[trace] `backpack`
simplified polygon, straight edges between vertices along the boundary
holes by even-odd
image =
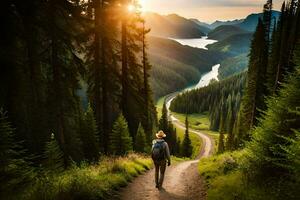
[[[152,159],[155,161],[161,161],[165,160],[164,142],[165,141],[158,141],[160,142],[155,142],[155,143],[152,150]]]

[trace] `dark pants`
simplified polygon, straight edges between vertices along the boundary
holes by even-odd
[[[157,186],[161,187],[163,183],[164,179],[164,175],[166,167],[166,161],[156,161],[154,162],[155,168],[155,182]]]

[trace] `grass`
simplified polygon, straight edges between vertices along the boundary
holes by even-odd
[[[162,114],[162,109],[164,101],[166,96],[163,96],[165,97],[161,97],[157,102],[156,105],[157,115],[158,119],[160,119]]]
[[[42,199],[109,199],[119,187],[126,186],[128,182],[138,175],[152,167],[152,162],[150,158],[141,155],[133,154],[129,154],[128,156],[115,158],[104,158],[96,164],[92,165],[83,164],[80,166],[74,166],[64,172],[57,174],[48,174],[40,177],[33,186],[31,191],[28,191],[26,195],[22,199],[31,199],[35,200]]]
[[[197,114],[199,113],[189,114],[188,117],[189,123],[189,127],[190,127],[196,130],[209,130],[210,123],[209,119],[208,114],[206,111],[205,113]],[[172,112],[173,115],[182,122],[184,123],[185,121],[186,115],[181,113]]]
[[[135,177],[147,170],[153,167],[152,159],[148,156],[132,153],[122,157],[104,157],[97,163],[93,164],[83,163],[79,166],[75,165],[62,172],[42,173],[36,179],[34,183],[28,184],[26,192],[18,193],[16,195],[10,195],[9,199],[39,200],[41,199],[46,200],[77,199],[84,199],[89,200],[100,199],[114,199],[118,189],[125,186]],[[185,158],[180,158],[173,156],[171,158],[173,164],[188,160]]]
[[[201,175],[206,181],[208,187],[207,194],[207,200],[232,200],[236,199],[251,200],[267,200],[265,199],[272,200],[276,198],[270,193],[270,188],[263,186],[258,185],[254,183],[248,181],[242,169],[243,158],[245,157],[246,151],[240,151],[230,152],[218,155],[213,156],[208,158],[202,158],[199,163],[198,168]]]

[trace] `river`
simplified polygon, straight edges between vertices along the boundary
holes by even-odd
[[[212,44],[218,42],[217,40],[212,40],[207,38],[209,37],[206,36],[204,36],[200,38],[186,39],[179,39],[169,38],[171,39],[180,43],[180,44],[189,46],[193,47],[207,50],[207,47],[206,47],[208,44]],[[212,70],[202,75],[199,81],[196,85],[191,86],[185,89],[185,90],[189,90],[199,88],[204,87],[208,85],[212,79],[218,80],[218,70],[220,66],[220,64],[215,64],[217,65],[212,66]]]
[[[200,88],[209,85],[210,81],[213,79],[218,80],[218,70],[220,66],[220,64],[213,65],[211,71],[208,72],[202,75],[198,83],[192,86],[186,88],[180,92],[176,92],[172,94],[168,95],[168,97],[166,99],[166,104],[168,111],[172,101],[177,95],[184,91]],[[207,50],[206,46],[209,44],[212,44],[218,41],[214,40],[211,40],[209,39],[205,36],[206,37],[191,39],[175,39],[171,38],[171,39],[176,41],[183,45],[186,45],[197,48],[205,49]],[[170,115],[171,120],[174,121],[179,121],[172,115]]]

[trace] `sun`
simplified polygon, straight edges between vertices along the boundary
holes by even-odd
[[[135,6],[131,4],[127,6],[129,7],[127,8],[129,12],[133,12],[135,10]]]

